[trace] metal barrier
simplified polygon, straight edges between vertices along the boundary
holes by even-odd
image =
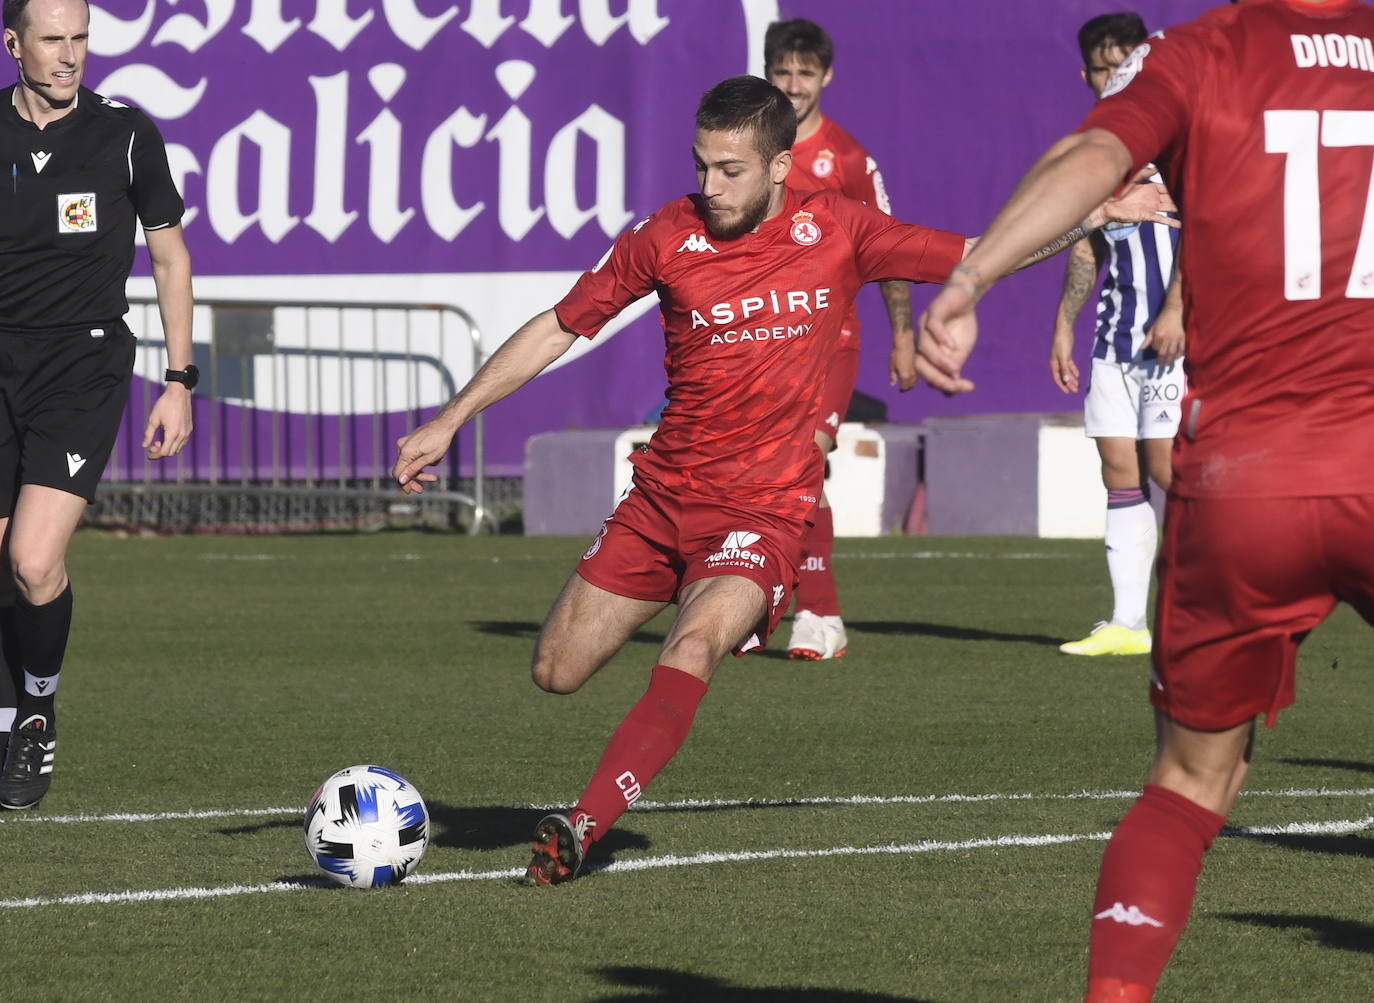
[[[391,477],[396,439],[433,415],[483,362],[480,332],[470,314],[451,306],[411,303],[328,303],[306,300],[200,299],[193,327],[201,337],[192,348],[203,378],[194,398],[195,428],[191,441],[175,460],[147,461],[140,441],[148,412],[162,390],[165,344],[155,298],[131,297],[127,323],[140,340],[129,404],[99,495],[93,521],[136,528],[242,532],[323,529],[409,523],[459,525],[464,512],[470,534],[495,524],[486,504],[483,415],[477,415],[436,470],[440,478],[420,495],[402,496]]]

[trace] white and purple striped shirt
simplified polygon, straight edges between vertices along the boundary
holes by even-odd
[[[1093,358],[1125,364],[1141,354],[1141,344],[1152,326],[1163,303],[1174,267],[1179,231],[1161,224],[1111,224],[1091,236],[1106,259],[1106,275],[1098,301]],[[1141,357],[1151,359],[1156,353],[1148,348]]]

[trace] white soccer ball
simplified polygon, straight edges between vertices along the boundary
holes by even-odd
[[[429,838],[429,816],[420,793],[397,773],[375,765],[358,765],[341,770],[323,782],[310,801],[304,817],[304,833],[307,850],[325,875],[340,884],[361,888],[398,884],[410,873],[426,851]]]

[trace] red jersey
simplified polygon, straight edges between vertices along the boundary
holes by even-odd
[[[591,338],[626,305],[654,290],[659,296],[666,343],[667,402],[658,429],[645,450],[632,456],[637,472],[669,490],[766,509],[782,517],[803,521],[821,496],[823,467],[813,436],[819,399],[844,316],[861,284],[886,278],[942,283],[963,254],[963,236],[899,222],[880,212],[826,191],[802,193],[788,187],[782,212],[739,238],[724,241],[709,235],[693,196],[673,201],[620,237],[599,267],[584,274],[554,310],[566,329]]]
[[[835,189],[852,199],[871,205],[890,215],[891,207],[877,164],[857,140],[830,119],[822,118],[821,126],[810,136],[793,144],[793,172],[809,176],[821,187]],[[797,183],[796,187],[807,187],[801,183]]]
[[[832,120],[822,117],[820,127],[810,136],[792,146],[793,164],[788,181],[800,190],[827,189],[837,190],[847,197],[877,208],[891,216],[891,205],[877,164],[857,140]],[[841,349],[859,351],[859,324],[857,307],[852,304],[844,326]]]
[[[1349,0],[1317,5],[1294,0],[1248,0],[1152,37],[1129,56],[1082,127],[1110,130],[1126,144],[1137,168],[1158,156],[1184,220],[1182,245],[1189,387],[1174,455],[1174,490],[1189,496],[1302,496],[1374,493],[1374,203],[1370,169],[1374,124],[1374,9]]]

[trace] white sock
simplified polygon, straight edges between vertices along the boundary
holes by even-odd
[[[1105,539],[1108,568],[1113,590],[1114,605],[1111,623],[1133,630],[1143,630],[1147,625],[1147,604],[1157,542],[1156,513],[1142,494],[1138,502],[1118,507],[1108,507]]]

